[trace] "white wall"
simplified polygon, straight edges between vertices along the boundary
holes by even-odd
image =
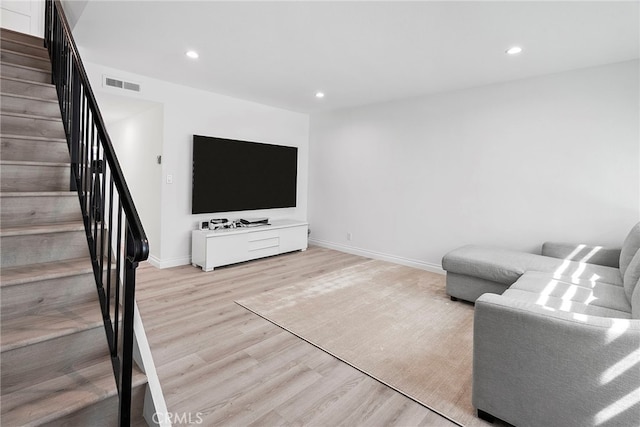
[[[0,4],[0,26],[5,28],[39,37],[44,37],[44,0],[3,0]]]
[[[61,0],[62,5],[68,22],[71,29],[73,30],[89,1],[90,0]]]
[[[161,200],[162,167],[157,162],[157,155],[162,154],[163,138],[163,105],[155,103],[145,103],[146,108],[134,112],[125,118],[115,121],[105,119],[110,137],[119,159],[121,167],[127,180],[130,191],[149,241],[150,249],[150,258],[160,260]],[[126,104],[126,98],[121,100],[116,97],[107,98],[103,96],[98,98],[103,113],[108,117],[110,111]],[[107,102],[101,101],[108,98]]]
[[[640,219],[639,86],[639,61],[635,61],[364,107],[312,115],[310,132],[309,215],[312,240],[323,245],[437,270],[444,253],[468,243],[498,245],[517,249],[536,250],[545,239],[619,245],[631,226]]]
[[[308,115],[288,111],[170,83],[87,62],[85,66],[95,91],[127,96],[163,104],[164,113],[162,159],[162,180],[156,184],[161,187],[160,242],[159,259],[153,261],[156,266],[167,267],[190,263],[191,246],[191,230],[195,229],[199,220],[207,220],[213,217],[239,218],[245,216],[265,216],[276,219],[280,218],[307,219],[307,176],[309,121]],[[298,147],[298,198],[296,207],[263,211],[236,212],[196,215],[191,215],[192,134],[212,136],[292,146]],[[110,88],[102,88],[102,74],[142,84],[141,94]],[[166,175],[173,175],[173,184],[166,184]]]

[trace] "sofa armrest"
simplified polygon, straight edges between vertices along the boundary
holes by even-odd
[[[581,244],[576,244],[557,242],[545,242],[542,247],[542,255],[557,258],[612,267],[619,268],[619,261],[621,249],[617,248],[607,248],[599,246],[593,246]]]
[[[517,426],[561,425],[566,426],[621,425],[635,425],[640,418],[640,320],[597,317],[550,310],[540,306],[500,295],[484,294],[475,303],[473,365],[473,403],[476,408]]]

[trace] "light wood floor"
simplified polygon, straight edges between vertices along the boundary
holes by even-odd
[[[179,415],[190,414],[192,422],[202,421],[203,426],[278,426],[282,425],[347,426],[455,426],[451,422],[408,398],[234,303],[238,299],[363,262],[365,258],[317,247],[308,250],[217,269],[209,274],[191,266],[160,270],[144,263],[138,270],[137,299],[169,410]]]

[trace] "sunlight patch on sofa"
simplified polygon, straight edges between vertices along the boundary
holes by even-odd
[[[601,246],[595,246],[590,252],[581,259],[578,261],[583,262],[587,262],[598,252],[604,247]],[[586,245],[580,245],[584,247]]]
[[[579,280],[581,276],[586,268],[587,264],[583,262],[580,262],[579,265],[578,269],[573,273],[571,277],[575,280]]]
[[[579,253],[587,246],[584,244],[578,244],[574,250],[568,255],[566,259],[569,260],[573,259]]]
[[[584,302],[587,305],[592,305],[590,304],[598,299],[598,298],[594,296],[593,292],[591,292],[589,296]]]
[[[542,295],[550,295],[557,286],[559,282],[558,280],[550,280],[545,287],[541,292]]]
[[[638,388],[600,411],[594,416],[594,425],[601,425],[606,423],[616,416],[627,410],[640,402],[640,388]]]
[[[577,287],[575,286],[570,286],[569,288],[561,298],[562,300],[562,304],[560,308],[561,311],[570,311],[572,304],[572,297],[576,295]]]
[[[540,293],[538,300],[534,303],[537,305],[545,306],[548,301],[549,297],[553,291],[557,286],[558,282],[557,280],[551,280]]]
[[[602,277],[597,274],[595,272],[589,280],[590,283],[592,288],[595,287],[597,281]]]
[[[563,274],[567,269],[571,263],[571,261],[567,259],[565,259],[561,265],[554,271],[553,275],[554,279],[561,279],[563,275]]]

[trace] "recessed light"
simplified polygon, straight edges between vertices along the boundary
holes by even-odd
[[[325,94],[324,93],[319,91],[315,93],[315,97],[321,99],[319,98],[324,98]]]
[[[186,56],[188,56],[190,58],[195,59],[199,58],[199,54],[195,51],[191,50],[186,52]]]
[[[506,53],[510,55],[514,55],[518,54],[522,52],[522,48],[518,46],[514,46],[505,51],[507,52]]]

